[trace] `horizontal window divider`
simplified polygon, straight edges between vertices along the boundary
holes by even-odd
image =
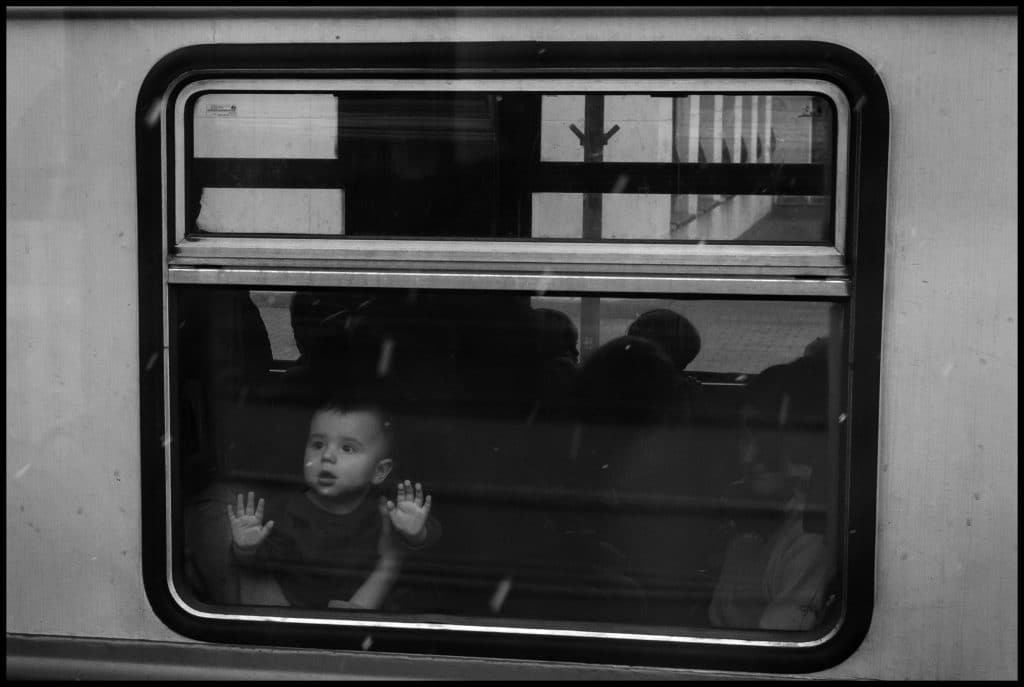
[[[601,162],[539,162],[532,167],[529,191],[537,193],[590,193],[659,194],[826,195],[832,193],[825,165],[805,163],[737,163]],[[337,159],[262,158],[196,158],[192,160],[191,181],[197,188],[342,188],[352,181],[356,173],[350,163]]]
[[[463,271],[519,273],[551,273],[553,264],[541,262],[517,262],[513,264],[485,260],[455,261],[325,259],[320,260],[279,258],[255,258],[191,257],[187,258],[172,258],[168,263],[173,267],[220,267],[238,269],[268,269],[281,270],[294,269],[404,271],[439,271],[456,272]],[[843,267],[778,265],[773,266],[744,264],[740,265],[719,264],[670,266],[651,264],[578,264],[564,263],[557,266],[558,274],[611,274],[645,276],[682,276],[755,277],[827,278],[848,279],[848,271]]]
[[[530,188],[531,192],[658,194],[686,195],[691,194],[753,195],[827,195],[832,193],[826,168],[823,164],[717,163],[620,162],[542,162],[534,166]]]
[[[233,188],[312,188],[319,189],[342,188],[348,180],[348,174],[341,160],[337,159],[257,158],[196,158],[192,160],[191,181],[196,187]]]
[[[312,269],[256,269],[240,267],[172,266],[168,270],[168,282],[173,285],[280,287],[306,288],[311,287],[408,288],[471,290],[481,289],[532,292],[540,295],[559,292],[664,293],[732,296],[841,298],[850,296],[849,280],[838,278],[806,278],[755,276],[706,276],[599,274],[570,274],[551,271],[538,273],[483,271]]]
[[[706,244],[610,242],[576,242],[533,240],[514,240],[384,239],[355,237],[272,237],[193,234],[171,248],[170,262],[212,258],[230,261],[275,261],[280,259],[299,260],[319,265],[328,260],[396,261],[406,263],[505,263],[505,269],[516,269],[517,264],[532,263],[560,267],[567,265],[600,266],[655,266],[669,270],[689,266],[742,267],[785,267],[797,271],[809,268],[825,268],[836,271],[845,268],[844,258],[834,246],[739,244],[732,243]]]

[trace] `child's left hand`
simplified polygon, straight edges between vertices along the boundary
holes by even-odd
[[[422,485],[416,482],[415,487],[407,480],[399,483],[397,489],[397,496],[395,501],[388,500],[386,506],[388,515],[394,528],[411,543],[420,544],[427,539],[426,525],[431,505],[431,496],[424,497]]]

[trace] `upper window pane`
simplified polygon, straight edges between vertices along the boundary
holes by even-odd
[[[768,92],[636,93],[428,92],[251,92],[226,90],[199,93],[186,107],[185,231],[224,234],[506,239],[609,240],[830,245],[835,242],[837,116],[832,101],[821,94]]]
[[[205,158],[299,158],[322,159],[335,157],[338,131],[336,99],[331,94],[253,93],[211,93],[198,97],[194,109],[194,156]]]

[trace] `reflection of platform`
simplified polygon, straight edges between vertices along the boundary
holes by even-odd
[[[826,203],[795,199],[776,200],[771,196],[734,196],[719,203],[706,212],[700,214],[673,231],[671,238],[677,240],[734,240],[750,242],[772,242],[817,243],[828,240],[828,215],[830,208]]]
[[[831,241],[831,235],[829,219],[830,208],[827,203],[817,202],[805,202],[802,198],[798,201],[784,204],[777,201],[771,212],[753,225],[739,239],[743,241],[758,242],[783,241],[801,243],[818,243]]]
[[[728,198],[714,206],[706,212],[699,214],[691,220],[672,232],[672,240],[736,240],[755,223],[770,212],[772,208],[772,196],[751,196],[747,195]]]
[[[666,308],[685,315],[698,331],[702,341],[700,352],[687,369],[693,372],[741,373],[754,374],[772,365],[790,361],[802,355],[806,346],[817,338],[828,335],[830,304],[821,302],[762,300],[725,301],[718,299],[700,299],[681,301],[670,299],[633,299],[601,298],[600,345],[626,333],[629,326],[641,313],[658,308]],[[543,307],[564,307],[549,299]]]

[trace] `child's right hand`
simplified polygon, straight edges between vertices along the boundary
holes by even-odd
[[[249,491],[247,505],[244,501],[242,493],[237,495],[237,514],[229,503],[227,509],[232,532],[233,541],[236,546],[243,549],[255,547],[262,543],[272,529],[274,522],[270,520],[266,525],[262,524],[264,505],[264,499],[260,498],[254,509],[254,493]]]
[[[424,495],[421,483],[415,483],[415,489],[410,480],[398,483],[396,501],[386,501],[388,514],[395,529],[409,541],[417,545],[422,544],[427,538],[427,521],[431,506],[431,495]]]

